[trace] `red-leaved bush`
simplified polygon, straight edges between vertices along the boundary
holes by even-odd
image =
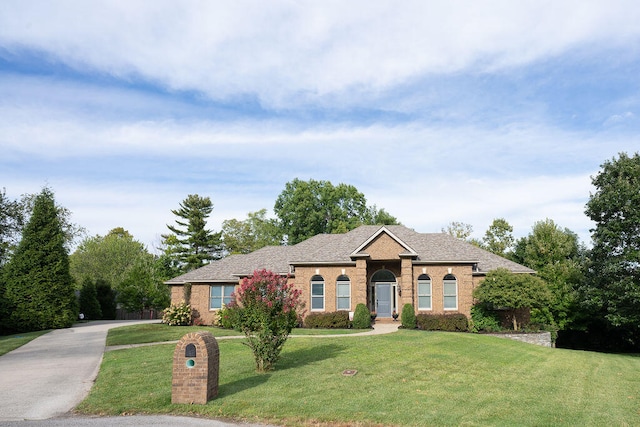
[[[250,347],[254,355],[257,371],[262,372],[272,370],[291,331],[296,325],[298,321],[297,311],[303,306],[300,300],[301,292],[288,282],[288,278],[263,269],[254,271],[253,275],[244,279],[239,287],[233,295],[234,301],[231,305],[231,309],[235,311],[234,320],[234,327],[243,331],[247,339],[246,345]]]

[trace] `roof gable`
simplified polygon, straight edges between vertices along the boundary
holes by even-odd
[[[383,226],[368,238],[350,254],[350,258],[368,257],[371,255],[366,251],[371,249],[375,250],[374,248],[376,244],[385,238],[385,236],[389,238],[395,242],[400,251],[395,253],[395,257],[399,258],[405,256],[417,257],[417,252],[396,235],[384,226]]]

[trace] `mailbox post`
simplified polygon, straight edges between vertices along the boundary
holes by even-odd
[[[219,370],[219,348],[216,340],[210,332],[200,331],[184,335],[175,347],[173,358],[172,391],[172,403],[203,404],[217,396],[218,392]]]

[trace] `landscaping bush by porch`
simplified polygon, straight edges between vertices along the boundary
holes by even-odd
[[[349,315],[348,311],[335,311],[337,312],[310,313],[304,320],[304,328],[310,328],[346,329],[350,327]]]
[[[458,313],[450,314],[429,314],[421,313],[416,316],[416,321],[418,329],[422,330],[456,332],[467,332],[469,326],[467,317],[463,314]]]
[[[365,304],[360,303],[356,307],[353,319],[353,329],[367,329],[371,327],[371,315],[369,310]]]

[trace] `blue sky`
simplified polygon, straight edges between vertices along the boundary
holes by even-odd
[[[0,184],[13,199],[50,185],[59,203],[73,211],[73,220],[94,236],[122,226],[150,248],[158,245],[175,208],[190,193],[210,197],[215,205],[209,228],[219,230],[223,219],[244,219],[247,213],[271,207],[286,183],[296,177],[354,184],[372,203],[396,216],[402,223],[421,232],[438,232],[453,220],[473,225],[475,237],[481,237],[494,218],[504,218],[512,224],[517,238],[528,234],[535,222],[549,218],[575,232],[588,244],[591,224],[584,214],[593,176],[604,162],[621,152],[636,153],[640,148],[640,7],[635,1],[479,1],[413,1],[293,2],[223,1],[49,2],[8,0],[0,3]]]

